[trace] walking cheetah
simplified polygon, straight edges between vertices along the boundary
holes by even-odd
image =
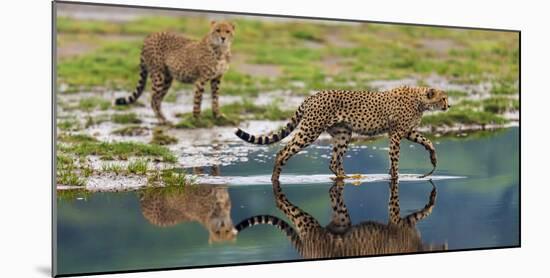
[[[236,228],[240,233],[247,228],[260,224],[268,224],[276,226],[285,233],[298,253],[305,259],[342,257],[349,256],[361,256],[432,251],[437,250],[447,250],[447,244],[437,245],[423,243],[420,234],[416,228],[416,223],[429,216],[435,204],[436,194],[436,189],[432,182],[433,189],[430,194],[429,200],[425,207],[402,218],[400,216],[400,211],[397,180],[390,180],[389,222],[385,224],[372,221],[368,221],[352,226],[348,210],[343,199],[343,180],[336,181],[329,191],[332,209],[332,216],[331,221],[326,227],[322,227],[314,217],[290,202],[282,191],[278,181],[273,181],[273,190],[275,195],[277,206],[290,220],[295,225],[296,229],[280,218],[269,215],[260,215],[248,218],[237,224]]]
[[[446,110],[450,107],[446,93],[437,89],[425,87],[411,87],[403,86],[389,91],[379,92],[334,90],[321,91],[306,98],[298,108],[288,124],[278,132],[267,135],[251,135],[240,129],[236,130],[236,135],[245,141],[255,144],[271,144],[279,141],[287,136],[296,128],[296,131],[289,143],[277,154],[271,180],[278,180],[283,166],[292,156],[315,141],[323,131],[327,131],[332,137],[333,151],[329,169],[339,178],[346,177],[342,161],[353,132],[369,136],[386,133],[389,137],[390,176],[395,180],[398,176],[398,164],[401,138],[405,138],[422,145],[429,151],[433,169],[423,176],[431,175],[435,171],[437,161],[435,149],[431,141],[415,130],[420,123],[424,111],[431,110]]]
[[[141,193],[140,202],[141,210],[144,217],[152,224],[163,227],[172,226],[182,222],[197,221],[209,231],[209,243],[234,240],[237,232],[233,225],[230,214],[231,208],[231,202],[227,187],[211,185],[201,185],[194,187],[188,187],[183,190],[168,190],[165,188],[160,188],[148,189]]]
[[[140,59],[140,79],[134,92],[129,96],[116,99],[116,105],[123,105],[134,103],[141,95],[145,87],[148,75],[151,77],[153,95],[151,104],[156,116],[161,124],[168,123],[161,110],[161,101],[168,91],[174,79],[184,83],[195,83],[193,110],[194,117],[199,117],[201,109],[201,105],[205,84],[210,81],[212,97],[212,110],[215,117],[220,117],[219,104],[219,88],[223,74],[228,70],[231,53],[231,46],[235,31],[234,23],[212,21],[209,33],[200,40],[193,40],[180,35],[167,32],[154,33],[148,36],[144,41]]]

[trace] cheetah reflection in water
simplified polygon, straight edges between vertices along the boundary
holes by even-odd
[[[261,224],[267,224],[275,226],[284,232],[302,257],[307,259],[388,254],[422,252],[440,250],[447,250],[447,244],[433,245],[423,243],[419,232],[416,227],[417,223],[429,216],[435,205],[436,193],[435,184],[430,194],[428,202],[423,208],[404,217],[400,217],[400,211],[397,180],[391,181],[389,187],[390,191],[389,210],[389,222],[385,224],[372,221],[368,221],[352,226],[348,210],[343,199],[343,180],[337,180],[329,190],[332,209],[332,215],[331,222],[323,228],[315,218],[290,202],[282,191],[278,181],[273,182],[273,190],[275,195],[277,207],[289,218],[295,228],[280,218],[269,215],[260,215],[248,218],[239,223],[236,227],[239,233],[250,227]]]
[[[203,184],[198,186],[187,186],[184,188],[153,188],[147,189],[140,193],[140,203],[142,214],[151,224],[162,227],[169,227],[182,223],[195,221],[199,223],[208,230],[209,236],[209,243],[227,241],[234,241],[237,231],[234,227],[230,216],[231,206],[231,200],[226,186],[212,185],[207,185]]]

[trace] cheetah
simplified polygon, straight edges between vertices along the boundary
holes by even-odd
[[[231,208],[231,202],[227,187],[211,185],[201,185],[194,187],[189,187],[184,190],[166,190],[166,188],[160,188],[148,189],[142,192],[140,198],[140,205],[143,216],[152,224],[157,226],[164,227],[174,226],[179,223],[191,221],[197,221],[209,231],[209,243],[225,241],[234,241],[237,232],[233,225],[230,214]]]
[[[152,94],[151,105],[160,124],[169,124],[161,110],[161,101],[167,93],[174,79],[184,83],[194,83],[195,87],[193,106],[193,116],[196,118],[200,116],[202,99],[206,83],[210,82],[212,97],[212,107],[213,115],[218,119],[221,115],[219,108],[219,88],[223,74],[228,70],[231,54],[231,45],[234,37],[235,27],[233,23],[225,21],[221,22],[212,21],[208,34],[198,41],[176,34],[168,32],[162,32],[151,34],[145,38],[140,58],[140,79],[133,93],[129,96],[116,99],[115,105],[124,105],[133,103],[140,97],[144,90],[149,75],[152,80]]]
[[[271,144],[277,142],[286,137],[296,129],[289,143],[277,153],[271,181],[278,180],[283,166],[294,155],[315,141],[323,131],[327,131],[332,137],[332,155],[329,169],[339,178],[346,178],[343,166],[343,158],[352,136],[352,132],[370,136],[387,133],[389,138],[390,175],[393,180],[398,178],[398,164],[400,148],[400,141],[404,138],[422,145],[429,151],[431,163],[434,169],[421,177],[431,175],[435,170],[437,161],[435,148],[431,141],[415,130],[419,126],[423,113],[428,110],[446,110],[450,107],[446,93],[442,90],[426,87],[410,87],[404,86],[387,91],[379,92],[339,90],[330,90],[320,91],[306,98],[296,111],[284,128],[277,132],[266,135],[252,135],[238,128],[235,134],[244,141],[255,144]]]
[[[260,215],[248,218],[236,225],[239,234],[249,227],[261,224],[269,224],[275,226],[286,234],[292,245],[304,259],[309,259],[377,255],[384,254],[411,253],[441,250],[447,250],[447,244],[429,244],[423,243],[419,232],[416,228],[416,224],[430,215],[435,205],[436,195],[436,189],[433,183],[428,203],[421,209],[401,218],[397,180],[390,180],[390,197],[388,209],[389,215],[389,220],[387,224],[371,221],[367,221],[353,226],[348,211],[343,199],[344,181],[340,179],[335,181],[329,192],[332,209],[331,222],[324,228],[315,218],[290,202],[282,191],[278,181],[273,181],[273,189],[278,209],[282,211],[294,225],[295,229],[287,222],[277,217],[269,215]]]

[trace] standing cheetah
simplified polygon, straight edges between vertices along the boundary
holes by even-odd
[[[315,141],[323,131],[327,131],[332,137],[333,151],[329,169],[339,178],[346,178],[342,161],[353,132],[369,136],[386,133],[389,137],[390,174],[392,179],[398,179],[398,164],[401,138],[405,138],[422,145],[429,151],[433,169],[424,176],[432,175],[436,167],[436,153],[432,142],[415,130],[420,123],[424,111],[431,110],[446,110],[450,107],[446,93],[440,90],[426,87],[409,87],[405,86],[383,92],[333,90],[321,91],[305,99],[286,126],[277,133],[257,136],[251,135],[240,129],[236,130],[236,135],[245,141],[255,144],[272,144],[286,137],[296,128],[296,131],[289,143],[277,154],[271,180],[278,180],[283,166],[292,156]]]
[[[193,40],[173,33],[163,32],[151,34],[145,39],[140,58],[140,80],[134,92],[129,96],[116,99],[116,105],[123,105],[134,103],[141,95],[145,87],[148,75],[151,77],[153,95],[151,104],[156,116],[161,124],[168,123],[161,110],[161,101],[168,91],[174,79],[184,83],[195,83],[193,110],[193,117],[199,117],[201,109],[201,105],[205,84],[210,81],[212,96],[212,110],[215,117],[220,117],[218,89],[223,75],[228,69],[231,53],[231,46],[236,28],[232,22],[218,22],[212,21],[209,33],[200,40]]]

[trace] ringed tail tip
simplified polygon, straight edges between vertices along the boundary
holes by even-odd
[[[128,103],[126,99],[127,98],[121,97],[119,99],[118,97],[115,101],[115,105],[127,105]]]

